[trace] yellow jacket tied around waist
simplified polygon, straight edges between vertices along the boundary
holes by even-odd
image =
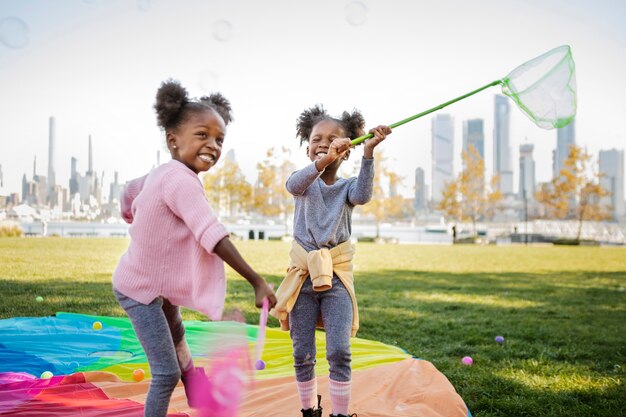
[[[290,264],[286,275],[276,293],[277,303],[271,314],[279,320],[282,330],[289,330],[289,314],[296,302],[301,288],[307,277],[310,275],[314,291],[323,291],[331,289],[333,273],[341,280],[351,297],[353,309],[353,318],[351,336],[355,336],[359,326],[358,308],[354,288],[353,266],[352,261],[355,250],[354,245],[349,241],[344,242],[330,249],[325,248],[308,252],[294,240],[290,252]],[[317,325],[322,325],[320,320]]]

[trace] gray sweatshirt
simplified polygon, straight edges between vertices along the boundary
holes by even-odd
[[[295,202],[294,225],[294,238],[307,252],[324,248],[332,248],[349,239],[351,234],[351,215],[355,205],[364,204],[370,201],[373,193],[374,160],[363,158],[359,175],[347,179],[341,178],[331,185],[327,185],[320,177],[322,172],[318,172],[314,162],[302,169],[294,172],[286,182],[286,188],[294,196]]]

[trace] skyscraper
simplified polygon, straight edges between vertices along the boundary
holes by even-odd
[[[49,121],[49,138],[48,161],[48,174],[47,178],[48,184],[48,199],[50,200],[56,184],[55,167],[55,118],[50,116]]]
[[[564,163],[569,155],[569,149],[571,145],[575,145],[575,128],[574,121],[573,121],[565,127],[557,129],[557,144],[556,149],[553,155],[553,177],[559,177],[561,169],[564,168]]]
[[[442,196],[442,192],[447,182],[452,181],[454,176],[453,167],[453,154],[454,150],[453,145],[454,137],[453,118],[448,114],[439,114],[432,118],[431,126],[432,138],[432,146],[431,150],[432,162],[432,193],[431,200],[435,203],[439,202]]]
[[[603,188],[611,193],[610,196],[605,197],[604,204],[610,204],[612,208],[613,219],[618,220],[622,218],[626,213],[624,198],[624,150],[610,149],[612,150],[604,150],[599,152],[599,172],[604,175],[601,179],[601,184]]]
[[[483,119],[471,119],[463,122],[463,151],[467,152],[469,148],[469,145],[473,145],[476,149],[483,160],[485,156],[484,153],[484,140]]]
[[[69,192],[70,196],[72,196],[78,192],[79,192],[79,175],[77,171],[77,165],[78,161],[76,157],[71,157],[71,171],[69,185]]]
[[[416,213],[425,210],[427,205],[426,201],[427,197],[426,191],[425,176],[424,170],[418,166],[415,171],[414,199],[414,209]]]
[[[519,187],[518,194],[520,199],[525,200],[531,200],[534,198],[535,190],[535,163],[533,157],[534,144],[521,144],[519,150],[520,155],[519,158],[519,165],[520,169],[519,174]]]
[[[495,95],[494,118],[493,145],[494,163],[493,169],[494,175],[499,175],[499,182],[498,186],[501,193],[505,195],[513,193],[513,174],[511,165],[509,137],[510,133],[510,124],[509,105],[508,98],[502,95]]]

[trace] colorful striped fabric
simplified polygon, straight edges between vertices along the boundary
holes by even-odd
[[[54,317],[31,318],[16,318],[0,320],[0,416],[63,416],[68,417],[143,416],[143,406],[149,385],[150,373],[146,358],[128,319],[67,313],[59,313]],[[443,374],[427,361],[415,359],[399,348],[368,340],[352,338],[353,389],[351,411],[362,417],[388,417],[419,416],[428,417],[471,416],[463,401]],[[239,410],[239,416],[297,416],[300,409],[293,368],[289,333],[268,327],[262,358],[266,364],[265,370],[256,371]],[[248,345],[252,356],[259,327],[240,323],[188,321],[186,335],[196,362],[205,365],[210,364],[211,352],[226,337],[237,335]],[[323,404],[330,413],[328,393],[328,365],[324,357],[325,349],[324,332],[317,332],[318,352],[316,371],[318,376],[319,393],[324,397]],[[173,394],[169,416],[192,416],[181,383]],[[132,372],[138,369],[145,371],[145,379],[136,383]],[[45,371],[54,374],[50,379],[39,379]],[[103,324],[101,329],[97,326],[92,326],[96,322]]]

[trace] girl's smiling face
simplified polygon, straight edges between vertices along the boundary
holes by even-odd
[[[180,161],[197,174],[208,170],[216,164],[221,155],[226,129],[225,124],[221,116],[211,109],[202,111],[190,113],[186,121],[185,121],[174,131],[167,133],[167,142],[173,159]]]
[[[327,154],[332,141],[338,138],[347,137],[344,128],[337,122],[333,120],[322,120],[315,125],[312,130],[309,139],[309,145],[307,148],[308,155],[311,161],[315,161],[321,159]],[[342,160],[340,157],[337,162],[340,164]]]

